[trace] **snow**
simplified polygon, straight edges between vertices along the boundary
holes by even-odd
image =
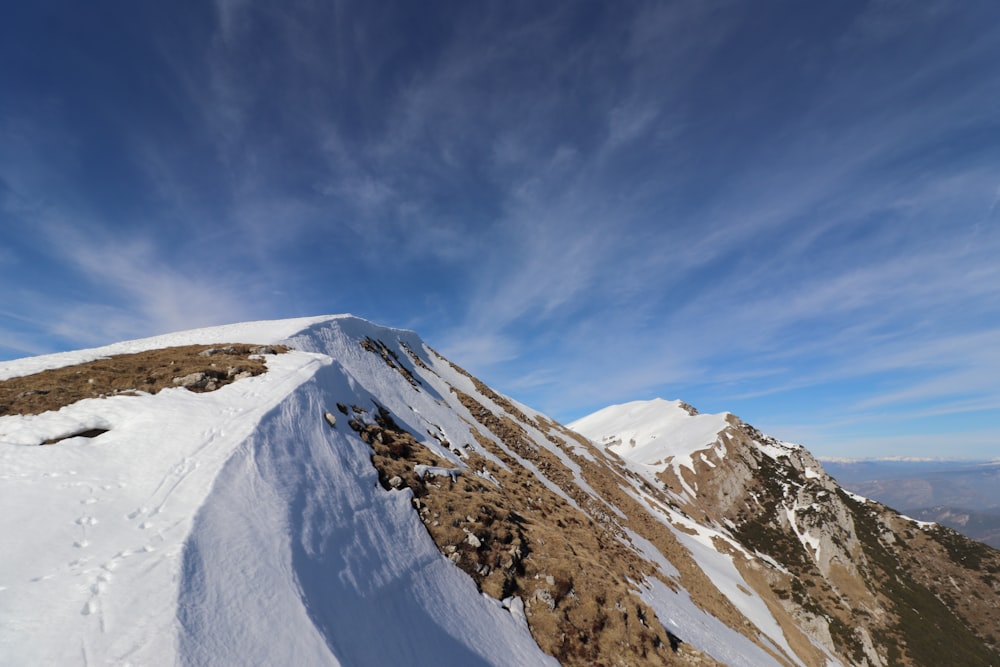
[[[82,363],[113,355],[135,353],[170,346],[242,342],[242,343],[274,344],[310,326],[338,319],[358,319],[348,315],[337,315],[242,323],[204,328],[116,343],[101,347],[39,356],[0,362],[0,380],[37,373],[44,370]]]
[[[623,532],[625,533],[632,544],[633,548],[645,559],[656,565],[658,573],[663,576],[668,577],[675,578],[680,576],[680,571],[668,560],[663,555],[652,543],[631,529],[627,528],[623,528]]]
[[[764,602],[745,581],[733,562],[732,556],[718,552],[712,542],[712,534],[692,523],[697,531],[697,535],[691,535],[674,527],[674,533],[677,538],[691,553],[712,582],[755,627],[778,648],[798,664],[795,654],[791,649],[780,626]]]
[[[636,501],[644,504],[653,516],[671,530],[676,538],[689,552],[715,586],[761,633],[763,638],[775,646],[776,650],[790,656],[796,656],[788,644],[780,625],[771,613],[764,601],[743,578],[734,564],[732,555],[719,552],[716,543],[721,542],[737,551],[749,556],[745,550],[722,533],[694,522],[680,513],[650,503],[646,495],[626,490]],[[636,543],[636,547],[644,552],[647,545],[641,540]],[[773,658],[763,662],[739,664],[773,664]],[[663,617],[652,600],[647,600],[656,610],[662,621]],[[664,574],[670,574],[677,571],[673,567]]]
[[[573,475],[572,482],[591,497],[600,498],[600,496],[587,480],[579,463],[574,460],[566,450],[594,462],[594,458],[585,448],[575,441],[568,442],[558,434],[552,436],[563,443],[562,447],[548,440],[542,432],[530,424],[522,424],[531,439],[553,454]],[[628,517],[614,504],[600,503],[626,522]],[[544,416],[534,412],[529,418],[537,419]],[[588,512],[580,508],[572,501],[574,506],[586,513]],[[565,492],[560,489],[560,494],[565,496]],[[522,407],[512,401],[517,406],[525,412]]]
[[[929,522],[920,520],[901,514],[900,518],[911,522],[915,524],[922,529],[928,529],[936,527],[938,524],[935,522]]]
[[[665,626],[682,640],[690,643],[720,662],[735,667],[760,667],[783,664],[750,640],[701,609],[692,601],[688,592],[682,589],[673,590],[658,579],[648,579],[640,589],[640,597],[652,607]]]
[[[453,435],[469,429],[442,399],[444,383],[425,371],[421,390],[410,387],[378,357],[360,349],[355,336],[366,335],[424,350],[415,334],[380,328],[347,315],[215,327],[117,344],[95,349],[0,363],[0,379],[108,356],[174,345],[238,342],[270,344],[291,340],[299,350],[267,358],[269,372],[199,395],[175,387],[153,395],[87,399],[50,414],[0,417],[0,534],[7,536],[0,558],[0,664],[266,664],[353,665],[410,664],[419,659],[462,665],[554,665],[538,648],[520,617],[477,591],[474,582],[440,554],[410,506],[410,491],[385,491],[379,486],[367,446],[343,426],[331,427],[322,417],[336,401],[372,408],[375,395],[410,432],[426,432],[426,421]],[[98,426],[110,430],[94,438],[71,438],[52,446],[34,446],[45,438]],[[461,469],[457,456],[438,446],[442,459]]]
[[[329,647],[342,664],[410,664],[416,656],[432,656],[443,664],[533,664],[543,658],[524,626],[497,602],[479,595],[473,582],[441,555],[410,507],[411,492],[385,492],[378,486],[376,470],[369,465],[367,445],[346,432],[332,432],[313,418],[326,396],[338,395],[347,387],[340,369],[333,368],[319,375],[260,425],[257,432],[230,462],[213,491],[215,502],[209,503],[191,537],[187,561],[207,575],[207,584],[182,587],[180,598],[181,620],[185,627],[183,651],[196,665],[212,661],[218,642],[254,645],[242,649],[261,664],[320,663]],[[302,635],[274,643],[259,619],[272,623],[297,614]],[[251,581],[277,580],[270,596],[248,595],[244,583],[248,576]],[[242,532],[240,541],[252,547],[232,555],[225,535],[233,526]],[[263,490],[271,500],[260,508],[253,507]],[[235,608],[241,612],[218,618],[218,610]],[[307,646],[316,656],[292,654]],[[254,520],[232,524],[241,514]]]
[[[518,460],[523,467],[531,472],[534,478],[576,510],[586,514],[574,498],[547,476],[541,473],[533,462],[520,457],[498,437],[488,431],[484,434],[508,456]],[[496,415],[509,415],[489,397],[481,393],[469,378],[449,368],[450,373],[444,375],[452,385],[469,395],[481,405]],[[557,453],[564,464],[573,469],[576,476],[575,483],[586,488],[590,494],[594,492],[586,483],[577,464],[573,462],[562,452]],[[534,443],[547,443],[541,432],[527,424],[521,424],[525,431],[535,436]],[[501,459],[483,450],[476,451],[506,468]],[[475,422],[475,418],[463,407],[456,407],[467,415],[470,423]],[[551,452],[559,449],[553,446],[548,448]]]
[[[775,441],[776,444],[765,442],[755,441],[758,448],[765,454],[776,461],[780,458],[789,456],[789,454],[800,447],[789,443],[779,443]]]
[[[1000,459],[986,460],[962,458],[934,457],[895,456],[877,457],[848,457],[828,456],[822,455],[815,458],[822,463],[849,464],[894,463],[934,463],[990,466],[1000,463]]]
[[[411,434],[432,434],[423,444],[433,452],[439,465],[414,467],[420,477],[476,475],[500,485],[486,469],[471,470],[462,459],[467,448],[506,468],[500,458],[475,444],[469,427],[476,422],[450,389],[456,386],[499,415],[504,410],[478,391],[470,379],[428,349],[414,332],[379,327],[349,314],[214,327],[72,352],[0,363],[0,380],[113,355],[177,345],[229,343],[290,344],[293,352],[267,356],[268,372],[200,395],[174,387],[157,394],[88,399],[43,415],[0,417],[0,533],[9,538],[0,554],[0,664],[105,664],[130,665],[224,664],[382,665],[387,664],[554,665],[531,638],[521,598],[494,600],[479,593],[473,581],[439,552],[412,507],[410,489],[384,491],[371,461],[371,451],[334,412],[338,403],[369,410],[357,418],[370,422],[381,405]],[[620,440],[609,448],[649,481],[670,465],[677,474],[725,451],[719,435],[728,425],[728,415],[690,415],[680,402],[658,400],[614,406],[570,425],[594,441]],[[723,594],[753,623],[765,644],[794,657],[768,607],[742,577],[727,549],[752,557],[726,535],[659,504],[642,491],[640,476],[628,476],[625,491],[672,531]],[[671,631],[719,660],[736,665],[775,665],[773,656],[699,607],[686,592],[655,579],[634,584]],[[552,430],[553,442],[528,422],[527,436],[559,459],[581,491],[599,497],[587,482],[579,461],[597,462],[602,455]],[[625,541],[670,580],[680,577],[677,568],[623,520]],[[357,344],[366,337],[383,341],[420,383],[415,388],[381,358]],[[575,508],[578,502],[524,459],[524,467]],[[43,448],[39,442],[91,429],[108,429],[94,438],[73,437]],[[543,415],[511,401],[536,423]],[[415,366],[404,344],[429,368]],[[501,449],[518,458],[498,439],[487,433]],[[621,520],[626,518],[618,507],[607,505]]]
[[[812,551],[815,561],[820,562],[821,541],[820,537],[811,535],[807,530],[800,530],[797,524],[797,510],[807,508],[817,509],[814,504],[802,506],[797,503],[791,508],[785,508],[786,517],[791,529],[808,552]]]
[[[669,401],[657,398],[649,401],[636,401],[605,408],[569,424],[569,428],[598,443],[617,442],[606,447],[630,463],[653,468],[654,474],[672,466],[675,473],[691,496],[695,496],[694,490],[688,487],[681,472],[681,467],[694,471],[693,456],[698,452],[712,448],[716,445],[720,434],[728,425],[728,413],[691,415],[680,401]]]
[[[681,401],[667,401],[663,399],[654,399],[650,401],[637,401],[608,407],[571,423],[567,427],[597,442],[605,441],[610,435],[620,440],[620,444],[613,445],[609,448],[624,459],[652,465],[669,458],[683,460],[685,465],[693,470],[691,456],[697,451],[714,446],[719,434],[729,424],[726,420],[727,413],[690,415],[682,406]]]
[[[869,502],[869,499],[865,497],[855,493],[849,491],[841,487],[842,491],[848,496],[858,502],[863,504]]]
[[[779,563],[770,556],[758,551],[754,551],[754,556],[763,561],[773,568],[787,575],[792,575],[791,571]]]
[[[414,471],[420,479],[424,479],[428,475],[432,477],[445,477],[450,478],[452,482],[457,481],[457,477],[461,475],[461,469],[419,464],[414,466]]]

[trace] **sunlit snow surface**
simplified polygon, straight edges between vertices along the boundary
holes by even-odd
[[[650,466],[658,471],[673,466],[679,480],[684,480],[679,467],[685,467],[693,471],[693,458],[696,453],[714,447],[721,432],[727,425],[727,413],[691,415],[679,401],[667,401],[662,398],[646,401],[637,401],[605,408],[571,423],[568,427],[603,445],[630,463]],[[693,498],[695,494],[693,490],[687,489]]]
[[[444,399],[447,384],[466,380],[447,365],[424,353],[434,373],[424,373],[420,392],[401,381],[395,371],[356,344],[359,336],[407,341],[418,353],[425,349],[413,333],[382,329],[348,316],[242,324],[180,333],[84,351],[0,363],[0,379],[113,355],[182,344],[291,342],[298,350],[268,358],[268,372],[202,395],[171,388],[156,395],[85,400],[51,414],[0,417],[0,611],[0,664],[7,665],[210,665],[316,665],[455,664],[540,665],[554,662],[539,651],[520,617],[478,593],[472,580],[439,554],[410,505],[410,492],[386,492],[379,486],[367,446],[344,427],[331,428],[322,417],[337,401],[371,408],[374,395],[414,434],[434,429],[458,440],[469,430]],[[81,425],[111,429],[94,439],[75,438],[42,448],[36,443]],[[425,444],[460,468],[458,459],[432,441]]]
[[[424,469],[425,475],[479,475],[439,441],[461,448],[471,443],[470,416],[450,390],[453,386],[489,405],[472,381],[432,353],[413,332],[381,328],[348,315],[216,327],[117,344],[101,348],[0,363],[0,379],[121,354],[176,345],[228,343],[291,344],[293,352],[268,356],[268,372],[198,395],[176,387],[151,395],[89,399],[44,415],[0,417],[0,529],[7,538],[0,552],[0,665],[70,664],[109,665],[383,665],[388,664],[553,665],[532,640],[519,599],[498,602],[479,594],[473,581],[439,553],[411,506],[410,490],[386,492],[378,483],[369,448],[341,421],[333,428],[324,417],[340,403],[374,409],[377,402],[389,409],[402,427],[421,438],[443,465]],[[606,413],[599,432],[624,436],[614,448],[634,469],[692,465],[692,457],[716,446],[726,415],[689,415],[678,402],[635,403],[619,424]],[[651,581],[634,582],[638,591],[672,632],[717,659],[735,665],[778,664],[758,646],[700,609],[686,592]],[[675,527],[683,520],[644,498],[639,481],[629,479],[627,492],[676,534],[719,586],[778,652],[791,653],[770,613],[712,541],[724,534],[693,523],[694,537]],[[367,337],[382,340],[408,361],[402,343],[418,354],[428,369],[406,362],[421,384],[414,388],[381,358],[358,345]],[[560,459],[584,491],[594,493],[575,461],[530,424],[526,433]],[[678,570],[633,531],[629,544],[673,579]],[[93,439],[71,438],[49,447],[36,445],[45,439],[93,428],[109,429]],[[575,507],[575,501],[545,476],[539,479]],[[487,448],[476,451],[503,468],[507,466]],[[563,441],[582,456],[593,461],[586,449]]]
[[[655,399],[610,406],[569,424],[570,428],[619,455],[629,467],[654,484],[658,473],[671,468],[692,500],[696,492],[687,485],[681,467],[694,471],[694,457],[704,457],[703,462],[714,467],[704,453],[714,449],[718,456],[725,455],[718,436],[729,425],[728,414],[691,414],[681,402]],[[639,489],[629,493],[673,531],[675,536],[689,551],[714,584],[759,631],[762,641],[797,662],[780,626],[762,599],[754,593],[735,566],[731,555],[719,552],[716,541],[738,551],[747,552],[722,531],[698,524],[680,513],[648,503]],[[776,663],[771,656],[692,604],[686,592],[673,592],[659,581],[644,581],[643,597],[668,625],[677,624],[676,632],[726,664],[751,666]],[[757,443],[765,453],[775,457],[777,446]],[[828,664],[841,664],[827,653]]]

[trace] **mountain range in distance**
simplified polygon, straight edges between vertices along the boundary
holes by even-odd
[[[858,460],[821,458],[824,468],[848,490],[879,501],[917,519],[940,523],[995,548],[1000,548],[1000,461],[983,461],[932,459],[862,459]]]
[[[428,346],[417,334],[342,315],[212,327],[84,350],[0,363],[0,618],[0,664],[591,665],[879,666],[1000,664],[1000,552],[940,525],[905,516],[838,483],[805,448],[770,437],[730,413],[703,414],[683,402],[658,399],[611,406],[566,426],[496,391]]]

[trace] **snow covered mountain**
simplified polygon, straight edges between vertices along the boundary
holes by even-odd
[[[621,457],[625,466],[667,490],[679,512],[720,533],[713,538],[713,548],[733,555],[732,561],[751,588],[763,596],[787,636],[796,634],[790,625],[831,652],[846,665],[976,665],[997,664],[1000,617],[1000,552],[936,524],[914,521],[878,503],[843,490],[804,447],[768,437],[730,414],[700,415],[688,404],[657,399],[609,407],[569,425]]]
[[[360,665],[729,664],[734,665],[987,664],[1000,662],[999,553],[944,529],[916,522],[840,489],[804,449],[766,437],[731,415],[701,415],[680,402],[654,401],[607,408],[572,425],[581,435],[498,393],[436,353],[412,332],[384,328],[348,315],[213,327],[82,351],[0,363],[0,660],[0,664],[235,665]]]

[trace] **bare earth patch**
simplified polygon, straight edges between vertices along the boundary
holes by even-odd
[[[15,414],[30,415],[56,410],[83,399],[138,393],[155,394],[164,388],[182,386],[194,392],[211,391],[242,378],[260,375],[266,371],[264,355],[281,353],[290,349],[284,346],[266,346],[247,344],[223,344],[170,347],[130,354],[119,355],[0,381],[0,416]]]
[[[468,422],[470,442],[438,442],[459,454],[467,467],[460,469],[436,457],[411,434],[402,429],[384,407],[337,406],[357,435],[372,447],[372,459],[384,489],[411,489],[414,508],[441,552],[475,581],[481,592],[511,605],[522,604],[530,630],[542,649],[566,665],[633,665],[718,664],[665,629],[653,610],[636,595],[637,583],[653,574],[653,568],[622,543],[621,529],[610,517],[613,511],[581,490],[556,456],[531,442],[522,425],[538,425],[513,404],[458,367],[457,371],[471,378],[477,389],[500,407],[499,415],[452,385],[453,391],[475,420]],[[523,461],[551,481],[588,512],[582,512],[552,490]],[[381,344],[375,342],[362,346],[389,362]],[[478,452],[484,449],[504,463],[502,467]],[[502,447],[485,433],[500,439]]]

